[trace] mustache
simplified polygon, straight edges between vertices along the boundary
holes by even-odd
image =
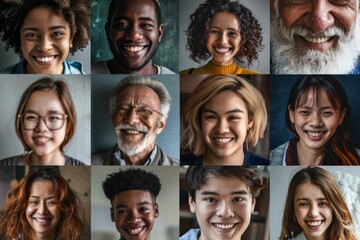
[[[149,131],[148,127],[147,127],[143,125],[133,125],[122,123],[118,124],[115,128],[115,130],[133,130],[135,131],[147,133]]]
[[[341,39],[345,37],[345,33],[344,30],[336,26],[332,26],[328,28],[321,32],[317,33],[314,32],[310,29],[306,27],[301,26],[297,26],[295,27],[291,27],[289,31],[288,29],[288,37],[291,38],[292,38],[296,35],[298,35],[302,37],[338,37]]]

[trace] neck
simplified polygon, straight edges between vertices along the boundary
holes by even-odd
[[[128,156],[126,153],[122,152],[124,160],[126,161],[127,165],[144,165],[148,159],[149,159],[151,154],[155,147],[155,143],[152,143],[142,151],[132,156]]]
[[[299,165],[321,165],[324,155],[324,150],[322,149],[318,149],[304,148],[300,141],[297,144],[297,148]]]
[[[56,233],[54,232],[49,232],[51,233],[40,234],[36,234],[36,233],[32,235],[31,239],[34,240],[56,240],[57,238]]]
[[[126,68],[125,68],[114,59],[113,59],[106,62],[108,68],[110,72],[110,73],[115,74],[156,74],[158,73],[157,68],[155,65],[153,65],[151,60],[144,66],[140,69],[138,70],[133,70]]]
[[[25,163],[27,164],[34,165],[65,165],[65,158],[61,152],[59,151],[57,151],[57,152],[45,155],[46,156],[40,156],[33,152],[30,154],[29,154],[27,159],[25,159]]]
[[[230,156],[222,157],[218,157],[213,154],[209,153],[209,152],[204,155],[203,165],[243,165],[244,163],[244,151],[242,150],[240,151],[237,152],[237,153]]]

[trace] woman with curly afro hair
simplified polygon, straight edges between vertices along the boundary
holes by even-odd
[[[83,74],[83,68],[81,63],[77,61],[70,62],[66,61],[69,53],[74,54],[75,52],[84,48],[88,45],[90,36],[90,0],[0,0],[0,30],[1,40],[4,41],[6,50],[12,48],[20,57],[20,61],[16,64],[0,70],[0,73],[9,74],[22,74],[26,73],[45,74]]]
[[[191,52],[189,57],[196,62],[200,64],[210,58],[212,59],[205,65],[198,68],[192,68],[181,71],[180,74],[256,74],[257,72],[240,67],[234,62],[236,61],[248,67],[252,65],[253,61],[258,59],[258,52],[263,49],[262,40],[262,30],[258,21],[254,17],[251,11],[237,1],[223,0],[208,0],[200,5],[190,17],[190,24],[186,32],[187,36],[187,44],[186,48]]]

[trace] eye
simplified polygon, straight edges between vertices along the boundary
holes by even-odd
[[[33,33],[27,33],[23,36],[27,39],[30,40],[35,40],[39,38],[37,34]]]
[[[304,202],[300,202],[299,205],[301,207],[307,207],[308,205],[308,203]]]
[[[323,114],[325,117],[329,117],[333,115],[333,112],[329,111],[325,111],[327,112],[323,112]]]
[[[116,29],[120,30],[124,30],[128,28],[129,26],[129,24],[125,22],[116,22],[114,25]]]
[[[146,29],[147,30],[151,30],[155,27],[154,26],[153,24],[145,23],[143,25],[142,23],[142,28]]]
[[[240,202],[238,203],[246,201],[246,198],[242,197],[235,197],[233,200],[233,202]]]
[[[230,121],[236,121],[240,119],[242,119],[238,116],[232,115],[234,116],[229,116],[228,119]]]
[[[138,108],[137,109],[137,113],[143,116],[148,116],[152,114],[152,110],[148,108],[144,107],[140,107]]]
[[[300,115],[307,116],[311,113],[310,112],[305,110],[300,110],[299,113]]]
[[[53,35],[55,37],[60,37],[66,34],[63,33],[61,32],[54,32]]]
[[[53,122],[56,121],[62,120],[63,116],[62,118],[62,115],[58,114],[51,114],[47,116],[48,120]]]
[[[149,211],[149,209],[145,207],[143,207],[139,209],[140,214],[141,213],[145,213]]]
[[[57,203],[57,202],[50,200],[52,201],[49,201],[48,200],[47,205],[52,206],[56,205]]]
[[[30,200],[29,203],[29,205],[35,206],[39,204],[40,203],[36,200]]]
[[[25,114],[24,116],[24,120],[29,121],[37,121],[38,120],[38,116],[35,114]]]
[[[205,198],[204,201],[211,203],[217,202],[216,201],[216,199],[211,197],[207,197],[209,198]]]
[[[229,32],[228,35],[231,37],[237,37],[239,35],[238,32],[232,31],[233,32]]]
[[[128,214],[128,211],[125,209],[120,209],[115,213],[118,215],[124,215]]]
[[[324,202],[319,202],[318,205],[320,207],[326,207],[328,205],[327,202],[323,201]]]

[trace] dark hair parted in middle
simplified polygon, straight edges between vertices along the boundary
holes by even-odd
[[[195,201],[196,190],[199,190],[201,186],[207,182],[209,178],[216,177],[234,177],[245,183],[249,188],[252,198],[256,198],[259,194],[262,189],[267,185],[268,180],[262,176],[260,171],[256,167],[232,166],[189,166],[189,167],[186,173],[186,180],[189,194]]]
[[[235,57],[235,59],[241,63],[246,63],[247,66],[252,65],[253,60],[258,60],[258,52],[263,49],[262,40],[263,40],[262,33],[262,29],[259,23],[250,10],[236,1],[224,0],[207,0],[205,3],[200,5],[190,17],[190,24],[186,32],[187,38],[187,44],[186,48],[191,52],[190,56],[195,62],[199,63],[206,60],[211,56],[207,48],[206,41],[208,36],[207,35],[208,28],[212,18],[216,13],[223,12],[227,12],[233,14],[239,22],[241,41],[239,50]]]
[[[316,105],[319,103],[320,93],[323,89],[334,109],[337,109],[344,114],[342,124],[338,125],[336,131],[330,139],[325,145],[325,154],[323,160],[322,165],[359,165],[360,159],[350,141],[350,124],[351,116],[350,107],[346,93],[339,81],[332,76],[326,75],[306,75],[297,80],[297,81],[292,88],[289,95],[285,116],[288,129],[298,138],[299,136],[294,127],[290,119],[289,112],[289,108],[293,111],[302,104],[302,102],[307,101],[309,94],[313,94],[315,96],[314,100]]]
[[[155,200],[161,189],[160,179],[154,174],[138,168],[130,168],[126,170],[119,170],[119,172],[109,174],[105,181],[104,181],[102,185],[104,192],[106,196],[112,203],[116,194],[126,191],[133,190],[140,190],[149,192]]]

